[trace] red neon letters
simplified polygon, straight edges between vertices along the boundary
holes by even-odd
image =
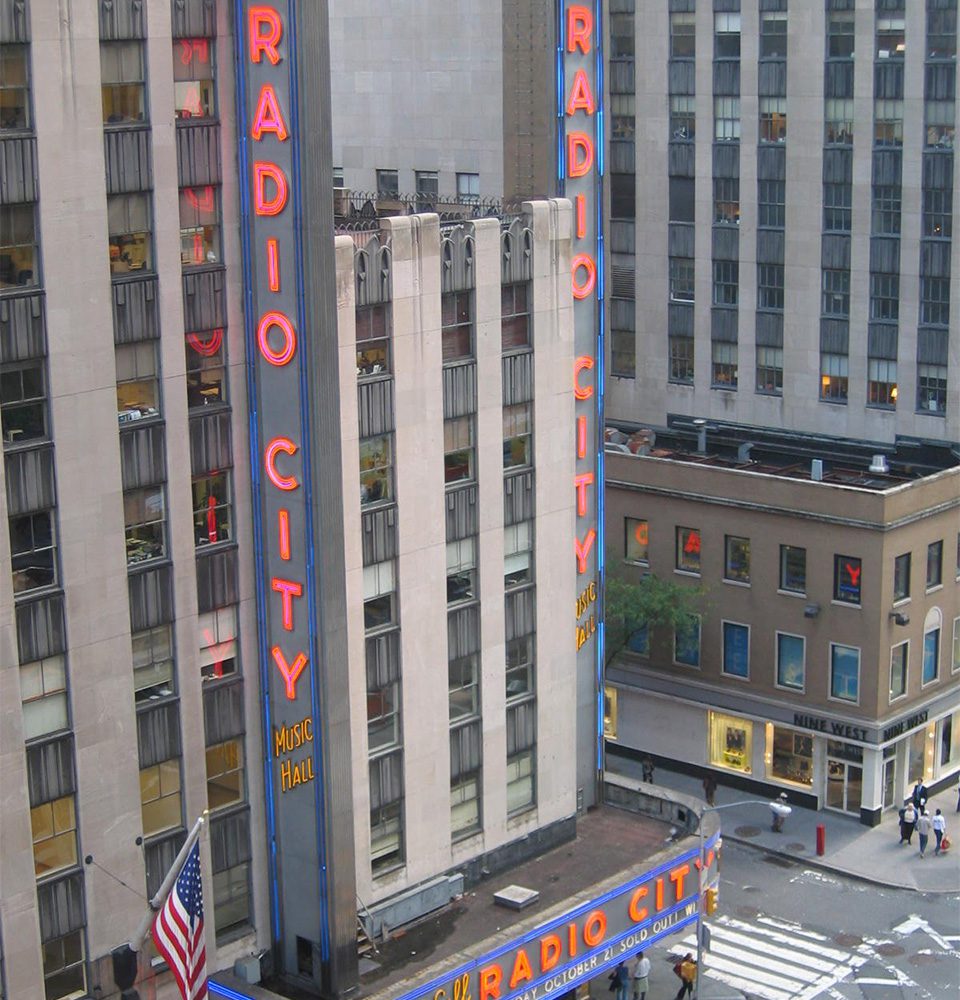
[[[277,216],[282,212],[286,205],[288,197],[288,184],[286,176],[277,165],[269,162],[258,161],[254,163],[254,195],[256,214],[262,216]],[[273,181],[274,189],[271,197],[267,196],[267,180]]]
[[[249,26],[250,58],[252,63],[260,63],[262,54],[266,54],[271,64],[277,65],[281,59],[277,46],[281,40],[283,27],[280,15],[274,8],[267,6],[252,6],[249,10]],[[267,32],[261,31],[265,27]]]
[[[289,363],[296,351],[297,339],[292,323],[288,317],[279,311],[269,311],[261,317],[258,325],[257,334],[258,347],[262,356],[273,366],[282,367]],[[283,339],[283,349],[275,352],[269,343],[269,336],[270,330],[276,328],[281,332]]]
[[[251,134],[253,139],[260,141],[265,133],[270,132],[274,133],[279,140],[284,142],[288,137],[288,131],[282,116],[274,89],[270,84],[265,84],[261,89],[252,127]]]

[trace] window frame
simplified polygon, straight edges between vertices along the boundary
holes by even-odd
[[[690,627],[690,645],[685,647],[681,651],[680,634],[676,627],[673,631],[672,660],[673,664],[697,669],[701,669],[702,621],[701,615],[695,613],[688,616],[691,623]],[[682,659],[680,653],[695,648],[695,655],[689,659]]]
[[[35,202],[0,204],[0,234],[4,234],[0,246],[0,255],[5,261],[4,270],[0,272],[0,292],[10,289],[22,290],[38,286],[41,282],[37,206]]]
[[[172,757],[140,769],[140,797],[143,838],[150,838],[182,826],[183,798],[183,784],[180,757]],[[164,806],[170,806],[175,797],[178,806],[176,817],[158,826],[148,826],[145,810],[166,799],[172,800]],[[145,782],[152,781],[154,772],[158,794],[145,799],[149,785],[145,789]],[[176,788],[169,784],[173,779],[174,771],[176,775]]]
[[[177,693],[176,658],[173,624],[168,623],[155,626],[131,633],[132,659],[135,703],[138,705],[173,696]],[[138,673],[148,669],[156,676],[150,683],[137,685]],[[138,645],[149,653],[149,659],[138,663]],[[168,667],[168,676],[162,677],[159,668]],[[163,641],[166,647],[166,656],[162,655],[164,651]]]
[[[355,311],[356,361],[357,376],[359,381],[381,378],[392,374],[392,344],[391,311],[389,303],[377,303],[364,306],[357,306]]]
[[[750,624],[737,622],[726,619],[721,619],[721,676],[734,678],[739,681],[749,682],[750,678],[751,661],[750,652],[751,630]],[[731,648],[728,644],[728,634],[746,634],[746,659],[744,672],[738,672],[729,668],[728,657]]]
[[[121,129],[142,126],[150,122],[146,64],[147,60],[146,43],[141,39],[101,39],[100,44],[100,83],[103,127],[107,129]],[[104,55],[108,52],[120,53],[108,60],[117,64],[117,79],[108,79]],[[123,50],[130,54],[137,52],[137,66],[124,66]],[[139,111],[119,110],[129,107],[131,95],[135,108],[139,97]],[[116,98],[120,91],[128,91],[119,102]],[[108,113],[108,104],[113,110]]]
[[[848,404],[849,388],[849,355],[821,351],[820,360],[820,391],[819,400],[830,403],[844,405]]]
[[[401,741],[401,697],[399,680],[393,680],[375,688],[368,687],[366,692],[367,753],[372,756],[397,748]]]
[[[399,199],[399,171],[395,168],[376,168],[375,172],[376,184],[376,193],[378,199]]]
[[[517,351],[528,351],[532,346],[531,335],[530,282],[523,281],[501,285],[501,351],[505,354]]]
[[[756,344],[756,391],[761,394],[778,396],[782,395],[784,370],[783,365],[783,348]]]
[[[475,358],[475,313],[474,294],[472,290],[466,290],[441,293],[441,339],[442,361],[444,365],[461,363]]]
[[[220,185],[208,184],[180,187],[178,193],[181,268],[185,270],[223,264]]]
[[[126,560],[128,567],[168,558],[168,544],[167,507],[165,493],[165,484],[150,485],[123,491]],[[140,543],[139,551],[147,553],[131,560],[131,546],[138,541],[135,531],[159,525],[159,551],[149,551],[156,543]],[[128,520],[127,509],[128,503],[142,506],[145,520]],[[160,499],[160,508],[159,517],[146,518],[147,504],[158,495]]]
[[[795,633],[791,633],[777,629],[774,635],[774,650],[775,654],[774,663],[774,684],[778,689],[787,690],[797,693],[805,693],[806,669],[806,637]],[[781,640],[785,639],[798,640],[801,645],[800,668],[800,683],[792,683],[784,678],[784,667],[783,652]],[[789,668],[792,664],[786,664]]]
[[[79,865],[79,849],[77,835],[78,828],[75,793],[70,793],[31,807],[30,811],[33,854],[36,878],[40,881],[62,873]],[[58,863],[45,865],[38,856],[38,845],[46,845],[46,849],[56,851],[59,844],[71,844],[72,854]],[[48,820],[48,826],[38,831],[37,821],[43,813]]]
[[[624,516],[624,561],[636,565],[649,566],[649,520]],[[632,545],[631,538],[635,539],[638,552],[643,551],[643,555],[631,556]]]
[[[216,77],[215,39],[205,37],[173,38],[174,119],[178,122],[212,122],[218,120]],[[209,68],[209,76],[201,75],[197,70],[205,66]],[[194,103],[189,105],[191,98],[195,98]],[[196,87],[191,93],[190,86]]]
[[[8,525],[10,536],[11,568],[15,601],[25,595],[59,586],[58,528],[55,508],[42,509],[10,517]],[[27,526],[29,521],[29,546],[21,549],[19,541],[14,542],[14,530],[17,525]],[[47,518],[47,531],[41,531],[39,544],[36,523],[43,518]],[[34,584],[28,583],[37,570],[50,577]],[[39,559],[45,560],[43,565],[30,565]],[[49,567],[44,564],[48,558],[50,563]],[[26,586],[20,584],[28,582]]]
[[[925,589],[927,593],[941,588],[943,584],[943,540],[941,539],[927,544],[926,577]]]
[[[25,742],[43,738],[70,728],[70,708],[69,704],[66,653],[48,656],[22,664],[19,669],[20,698],[22,707],[23,735]],[[56,714],[55,724],[51,726],[50,721],[44,721],[38,725],[34,720],[34,715],[44,718]],[[27,706],[34,706],[42,711],[35,711]]]
[[[908,551],[894,557],[893,588],[893,600],[895,605],[909,602],[911,598],[911,587],[912,553]],[[902,560],[905,560],[905,571],[903,567]],[[898,583],[905,578],[904,584]]]
[[[806,547],[794,546],[782,543],[779,548],[780,557],[779,564],[779,584],[778,591],[785,594],[806,597],[806,585],[807,581],[806,566],[807,561],[806,557],[807,551]],[[801,588],[797,589],[788,585],[788,565],[789,557],[792,552],[799,552],[803,554],[803,579]]]
[[[393,432],[386,432],[382,434],[360,439],[358,443],[360,500],[362,510],[371,509],[381,505],[393,504],[396,499],[394,489]]]
[[[677,525],[675,529],[675,572],[696,576],[701,576],[702,538],[700,529]],[[687,559],[683,553],[692,558]],[[695,558],[692,557],[695,550]]]
[[[537,747],[534,745],[507,757],[506,780],[506,798],[508,819],[518,816],[536,808],[537,800]],[[518,787],[524,788],[524,797],[522,801],[511,805],[511,792]],[[529,793],[525,790],[529,783]]]
[[[122,277],[132,273],[155,274],[155,258],[153,242],[154,225],[152,193],[147,190],[107,195],[108,234],[108,258],[112,278]]]
[[[838,701],[846,703],[859,705],[860,678],[862,663],[862,651],[860,647],[830,641],[829,646],[829,658],[828,699],[832,701]],[[856,693],[854,697],[836,693],[840,688],[837,682],[836,669],[837,665],[836,654],[840,650],[853,650],[856,654],[856,672],[855,685]]]
[[[245,772],[246,768],[244,737],[240,735],[226,739],[216,744],[207,745],[205,749],[205,766],[208,809],[213,813],[234,807],[246,801],[247,795]],[[226,787],[229,792],[233,793],[232,782],[236,779],[236,790],[232,797],[226,798],[215,805],[211,793],[211,786]],[[218,785],[218,780],[227,780],[231,783],[225,786]],[[234,748],[235,756],[230,759],[228,747]],[[212,763],[222,769],[210,771]]]
[[[906,639],[891,646],[890,651],[889,683],[888,688],[888,703],[892,703],[907,696],[909,678],[910,640]],[[898,692],[894,690],[894,673],[896,665],[895,660],[897,650],[902,650],[902,661],[899,665],[902,669],[901,688]]]
[[[198,631],[201,641],[198,653],[201,681],[204,685],[240,674],[239,619],[239,604],[228,604],[208,612],[201,612],[198,616]]]
[[[191,478],[191,484],[195,545],[199,550],[209,545],[219,545],[237,540],[233,514],[233,494],[232,469],[226,468]],[[219,498],[212,488],[219,485],[222,494]],[[211,529],[210,516],[212,512],[214,516],[213,526]],[[210,504],[211,499],[215,502]]]
[[[502,408],[503,431],[503,468],[505,473],[532,468],[534,461],[534,410],[532,401],[520,403],[506,404]],[[508,435],[509,429],[516,432]]]
[[[724,542],[724,561],[723,578],[725,582],[737,584],[743,586],[750,586],[751,582],[750,549],[750,538],[743,536],[725,535]],[[737,564],[738,558],[741,562],[739,569]],[[745,560],[745,571],[741,564]],[[735,550],[739,548],[739,556]]]
[[[917,413],[929,415],[944,416],[946,412],[946,404],[948,381],[948,365],[917,363]]]
[[[734,391],[738,388],[739,380],[739,358],[738,343],[723,341],[711,341],[711,388]]]
[[[862,606],[862,579],[863,561],[861,557],[855,557],[835,552],[833,559],[833,578],[832,603],[858,608]],[[846,572],[854,581],[850,583],[845,583],[843,574]],[[855,594],[856,600],[850,598]],[[845,593],[851,595],[845,597]]]
[[[868,357],[867,372],[867,407],[895,410],[899,391],[897,377],[897,359],[885,359]]]
[[[923,635],[921,671],[921,689],[937,682],[940,678],[942,627],[942,621],[937,621],[936,625],[925,625]],[[928,640],[933,637],[933,643],[928,645]],[[932,670],[927,669],[932,665]],[[932,649],[932,657],[929,655]]]
[[[476,482],[477,445],[476,440],[476,414],[468,414],[457,417],[444,419],[444,468],[445,488],[455,488],[462,484]],[[459,440],[465,428],[467,432],[467,444],[460,444]],[[457,473],[456,469],[462,469],[462,473]],[[458,440],[453,441],[454,434]]]
[[[22,116],[14,117],[14,112],[18,105],[10,105],[9,117],[5,119],[0,118],[0,134],[5,136],[21,132],[30,132],[33,127],[31,65],[29,44],[16,42],[5,42],[0,45],[0,86],[0,114],[8,105],[3,99],[8,93],[23,92],[23,106],[20,110]],[[11,57],[21,56],[23,64],[22,83],[10,71]]]
[[[4,448],[49,439],[46,379],[46,366],[43,359],[30,359],[25,361],[5,363],[0,374],[0,425],[2,429]],[[6,398],[7,390],[13,387],[14,382],[20,390],[15,397]],[[9,426],[10,414],[26,414],[25,420],[18,416],[13,422],[20,426]],[[39,431],[36,431],[36,415],[39,411]],[[39,387],[39,394],[30,394],[35,392]]]
[[[458,201],[462,204],[477,204],[480,200],[480,174],[472,172],[456,172],[456,185]]]
[[[187,391],[188,409],[193,410],[208,405],[219,405],[229,401],[228,359],[225,329],[221,327],[200,331],[193,331],[185,333],[185,378]]]

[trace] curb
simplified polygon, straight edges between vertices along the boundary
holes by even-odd
[[[771,848],[744,838],[733,835],[723,834],[723,840],[760,852],[782,858],[858,881],[884,888],[936,895],[960,895],[960,886],[952,888],[942,889],[937,888],[923,889],[917,886],[883,880],[832,864],[817,857],[813,858],[794,854],[775,848]]]

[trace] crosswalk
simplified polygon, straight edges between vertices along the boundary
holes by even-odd
[[[789,922],[761,916],[753,923],[722,915],[709,921],[710,948],[704,954],[704,971],[712,978],[717,979],[753,998],[764,1000],[814,1000],[853,974],[866,961],[864,957],[838,947],[826,937]],[[671,955],[678,958],[696,950],[696,934],[692,932],[671,948]]]

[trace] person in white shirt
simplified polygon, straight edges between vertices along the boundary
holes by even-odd
[[[651,963],[649,959],[644,956],[643,952],[638,952],[632,974],[633,982],[633,1000],[645,1000],[646,994],[649,987],[649,976],[651,968]]]
[[[939,855],[943,838],[945,834],[946,828],[945,819],[940,808],[938,808],[932,820],[932,827],[936,840],[935,855]]]

